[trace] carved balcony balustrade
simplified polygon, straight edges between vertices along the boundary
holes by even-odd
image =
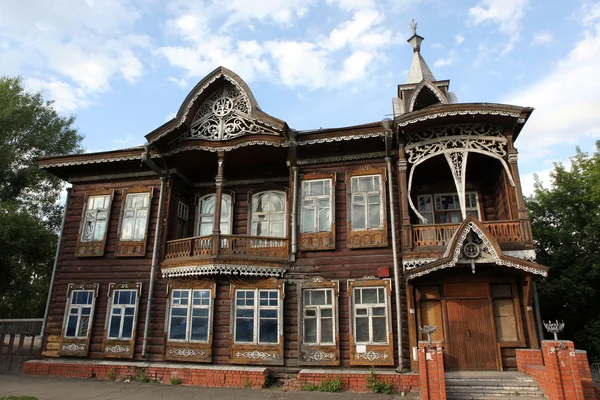
[[[452,239],[454,234],[460,226],[460,224],[437,224],[435,225],[416,225],[412,226],[412,232],[413,248],[430,247],[446,247]],[[491,222],[482,222],[483,225],[500,244],[513,243],[524,243],[521,228],[520,221],[495,221]]]
[[[238,258],[243,259],[273,261],[283,261],[287,260],[289,252],[289,241],[287,238],[238,235],[209,235],[211,236],[192,237],[181,239],[167,241],[164,262],[168,263],[198,259],[234,259]]]

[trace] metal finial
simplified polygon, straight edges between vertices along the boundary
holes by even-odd
[[[413,35],[417,35],[416,29],[417,31],[417,25],[418,25],[413,18],[411,24],[410,22],[410,27],[413,33]]]
[[[565,326],[565,325],[564,321],[559,322],[557,319],[554,323],[550,321],[546,322],[543,322],[544,326],[548,332],[554,334],[554,340],[558,340],[557,334],[563,330]]]
[[[425,325],[423,327],[419,327],[422,332],[422,333],[427,334],[428,338],[428,342],[431,342],[431,334],[435,332],[439,326]]]

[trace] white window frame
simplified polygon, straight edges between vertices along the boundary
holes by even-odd
[[[232,235],[233,221],[233,197],[228,193],[222,193],[221,216],[221,225],[225,222],[227,222],[229,227],[229,232],[227,233],[223,232],[222,227],[220,225],[221,234],[228,235]],[[201,229],[200,229],[202,217],[211,217],[214,225],[214,213],[202,213],[203,204],[209,199],[213,197],[215,198],[215,208],[216,206],[216,194],[212,193],[201,197],[198,200],[196,212],[196,219],[194,229],[194,236],[200,236]],[[228,201],[225,199],[229,199],[229,212],[226,216],[226,221],[223,220],[223,203],[226,203]],[[209,235],[203,235],[208,236],[212,235],[212,228]]]
[[[119,232],[119,241],[131,241],[135,242],[140,241],[144,241],[147,235],[147,229],[151,205],[151,192],[137,192],[133,193],[127,193],[123,202],[123,210]],[[135,197],[140,196],[146,196],[147,206],[145,207],[127,207],[129,196]],[[145,235],[139,238],[135,236],[137,221],[143,217],[138,217],[138,212],[143,210],[147,211],[146,212],[143,225],[144,227],[143,234]],[[125,220],[133,218],[133,230],[131,238],[124,238]],[[128,217],[126,216],[128,212],[133,212],[133,217]]]
[[[177,343],[209,343],[213,327],[213,299],[212,290],[209,288],[172,288],[169,300],[170,305],[169,310],[169,316],[167,320],[167,341]],[[194,309],[208,309],[208,327],[206,340],[195,340],[191,339],[192,321]],[[171,328],[172,312],[174,308],[186,309],[186,332],[185,339],[171,339]],[[193,299],[194,292],[208,292],[208,305],[193,305]],[[176,291],[184,292],[188,292],[188,305],[175,304],[175,298],[174,296]]]
[[[350,225],[351,231],[380,230],[384,228],[385,224],[384,219],[385,219],[384,200],[384,188],[383,183],[384,177],[380,174],[372,174],[370,175],[358,175],[350,177],[350,214],[351,218]],[[369,195],[379,194],[379,200],[380,222],[379,226],[370,226],[369,211],[368,212],[369,200],[368,202]],[[359,179],[369,178],[373,178],[378,176],[379,180],[379,191],[359,192],[360,191],[354,192],[352,189],[355,181],[358,188]],[[363,205],[365,224],[364,228],[354,228],[354,205]],[[354,197],[362,194],[364,197],[364,202],[355,202]]]
[[[104,240],[108,227],[111,198],[111,194],[103,194],[101,195],[92,195],[87,198],[82,225],[80,237],[80,242],[84,243],[95,242],[99,242]],[[91,239],[86,239],[84,235],[86,231],[86,227],[88,223],[92,225],[92,232],[95,234],[97,222],[103,220],[104,220],[105,224],[103,232],[100,239],[95,239],[93,233]],[[90,205],[96,198],[104,198],[105,208],[94,208],[90,209]],[[99,218],[103,212],[104,214],[104,218]],[[90,213],[93,211],[94,213],[93,218]]]
[[[429,214],[431,215],[431,219],[427,219],[427,223],[425,224],[434,224],[436,223],[435,218],[435,206],[433,196],[434,195],[428,194],[424,195],[418,195],[417,198],[417,205],[419,213],[425,218],[425,214]],[[431,206],[431,210],[427,211],[428,210],[422,210],[421,208],[421,204],[420,199],[423,198],[428,198],[430,202]],[[424,223],[420,221],[419,224],[424,224]]]
[[[286,238],[288,229],[287,214],[287,194],[285,191],[275,190],[268,190],[252,194],[250,222],[250,231],[252,236],[265,237],[271,237]],[[275,211],[261,212],[255,211],[255,208],[258,203],[258,197],[268,194],[271,195],[282,196],[283,210],[279,211]],[[271,235],[271,216],[276,213],[283,215],[283,232],[282,236],[275,236]],[[257,226],[258,222],[257,217],[263,214],[267,219],[259,222],[267,222],[269,235],[257,235]]]
[[[303,344],[311,346],[332,345],[336,345],[336,340],[337,324],[336,317],[337,313],[335,297],[335,292],[333,288],[307,288],[302,290],[302,302],[303,306],[302,321],[303,333],[302,331]],[[325,342],[321,340],[321,311],[324,309],[331,309],[332,313],[331,320],[332,318],[332,342]],[[306,310],[315,310],[316,314],[316,326],[317,338],[316,342],[306,342]],[[308,292],[317,292],[315,291],[329,292],[331,304],[323,305],[307,305],[305,299],[305,294]],[[325,295],[327,299],[327,294],[325,294]]]
[[[92,326],[95,302],[95,290],[89,290],[72,290],[67,302],[67,306],[65,311],[64,332],[64,338],[69,339],[87,339],[90,333]],[[85,335],[80,335],[82,312],[82,308],[90,308],[89,318]],[[83,293],[83,292],[87,293],[91,302],[87,304],[73,304],[73,299],[76,293]],[[77,317],[76,327],[74,336],[68,336],[68,332],[69,320],[72,315],[76,315]],[[76,310],[76,314],[72,314],[71,311],[74,307]]]
[[[115,289],[110,297],[108,311],[107,338],[110,340],[116,340],[129,341],[136,335],[137,316],[139,301],[139,292],[138,288],[132,288],[130,289]],[[135,304],[115,304],[114,302],[115,294],[119,292],[128,292],[126,291],[132,292],[135,296]],[[123,337],[123,331],[125,316],[125,310],[128,308],[133,308],[132,323],[132,329],[130,337]],[[115,308],[120,310],[120,315],[119,329],[119,333],[116,337],[110,335],[112,323],[112,318],[114,315]]]
[[[333,223],[333,213],[332,206],[333,186],[331,178],[327,178],[323,179],[317,179],[303,180],[302,183],[301,208],[300,225],[301,225],[300,229],[301,233],[308,233],[331,232]],[[324,199],[328,201],[328,215],[329,223],[324,231],[319,229],[319,200],[324,200]],[[329,187],[329,195],[309,195],[305,194],[309,185],[318,182],[322,182]],[[303,214],[307,209],[312,209],[314,213],[313,223],[314,229],[312,230],[306,230],[304,226],[304,219]],[[306,207],[305,202],[312,201],[312,207]]]
[[[434,221],[429,224],[442,224],[442,223],[437,222],[437,213],[442,212],[459,212],[461,221],[463,220],[457,193],[455,192],[448,192],[446,193],[436,193],[428,195],[420,195],[417,197],[426,196],[431,196],[433,209]],[[478,195],[478,192],[474,191],[465,192],[465,204],[466,212],[473,211],[477,212],[477,219],[481,221],[481,214]],[[441,210],[437,208],[437,199],[442,196],[456,196],[458,208],[452,209]],[[467,196],[469,196],[474,194],[476,207],[466,207],[466,202]],[[456,224],[456,222],[445,222],[444,224]]]
[[[355,345],[389,345],[389,310],[387,290],[386,286],[360,286],[353,288],[352,297],[352,323],[355,342]],[[384,306],[385,318],[385,325],[386,329],[385,338],[386,338],[385,342],[373,342],[373,308],[380,308]],[[366,309],[369,323],[369,341],[358,341],[356,323],[357,313],[357,309]],[[383,290],[384,303],[366,303],[356,304],[357,295],[356,297],[357,291],[361,291],[366,289],[374,289],[378,290],[378,298],[379,296],[379,290]],[[363,314],[359,317],[365,317]],[[361,294],[361,301],[362,299],[362,292]]]
[[[234,319],[233,332],[234,343],[240,345],[278,345],[280,341],[282,323],[281,321],[282,317],[281,312],[283,306],[282,303],[280,288],[267,288],[261,289],[243,288],[235,289],[233,302],[234,306],[233,321]],[[276,334],[277,338],[277,342],[260,342],[260,310],[277,310],[277,330]],[[253,310],[253,341],[251,342],[237,340],[237,310],[239,309]],[[260,292],[277,292],[277,306],[260,306]],[[237,305],[238,296],[238,292],[254,292],[254,305],[250,306],[246,305]],[[269,296],[266,300],[270,300]]]

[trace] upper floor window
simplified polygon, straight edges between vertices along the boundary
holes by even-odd
[[[418,195],[418,209],[421,214],[430,224],[437,223],[458,223],[462,222],[461,212],[459,198],[456,193],[448,193],[450,194]],[[476,192],[466,192],[465,197],[467,215],[472,215],[480,220],[480,214]]]
[[[170,341],[195,342],[208,342],[210,333],[211,317],[211,304],[212,298],[211,289],[173,289],[172,293],[170,313],[169,330],[168,337]]]
[[[82,242],[103,241],[106,233],[111,196],[108,194],[88,197],[84,218],[80,241]]]
[[[196,231],[196,236],[207,236],[212,234],[213,230],[214,218],[216,202],[216,194],[212,194],[200,198],[197,210],[198,209]],[[232,219],[232,198],[230,194],[222,193],[220,225],[220,232],[227,235],[231,234]]]
[[[120,241],[143,241],[146,236],[147,223],[148,219],[150,202],[150,193],[127,193],[125,201],[121,226]]]
[[[73,290],[70,299],[68,306],[68,315],[65,330],[65,337],[83,339],[87,338],[91,323],[95,293],[93,290]]]
[[[383,229],[384,214],[382,196],[383,192],[381,175],[366,175],[364,176],[353,176],[351,179],[351,226],[352,230]]]
[[[189,206],[178,200],[177,219],[177,238],[179,239],[187,237],[188,233]]]
[[[251,235],[256,236],[285,237],[287,233],[286,230],[286,196],[285,192],[279,191],[267,191],[256,194],[252,196]]]
[[[138,301],[137,290],[131,290],[114,290],[110,307],[110,316],[108,334],[108,339],[119,340],[131,340],[135,328],[135,324]]]
[[[321,179],[317,180],[302,181],[302,202],[301,233],[330,232],[332,227],[331,206],[332,202],[331,191],[332,182],[331,179]]]

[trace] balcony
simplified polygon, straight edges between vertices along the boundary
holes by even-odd
[[[460,224],[439,224],[437,225],[416,225],[412,226],[412,237],[414,249],[425,247],[446,247],[451,241],[454,234],[460,226]],[[482,222],[483,225],[500,244],[513,243],[524,243],[522,235],[520,221],[494,221],[492,222]]]
[[[182,262],[206,260],[242,259],[247,260],[282,262],[287,260],[289,252],[289,240],[285,238],[236,235],[213,235],[209,236],[193,237],[175,240],[167,241],[166,245],[165,258],[163,264],[176,264]]]

